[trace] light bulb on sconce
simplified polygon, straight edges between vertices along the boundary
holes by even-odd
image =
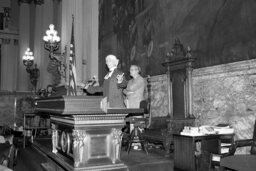
[[[25,51],[23,58],[22,56],[23,62],[23,63],[26,67],[26,69],[29,69],[34,63],[34,59],[33,52],[30,51],[30,48],[26,48],[28,49]]]
[[[36,92],[38,77],[39,79],[40,72],[38,68],[37,69],[37,64],[34,65],[34,68],[32,68],[32,67],[34,63],[34,59],[35,59],[33,55],[33,52],[29,50],[31,49],[29,48],[28,47],[24,54],[22,58],[24,66],[26,67],[26,71],[29,73],[30,80],[32,84],[34,87],[35,92]]]

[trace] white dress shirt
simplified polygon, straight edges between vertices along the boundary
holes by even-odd
[[[114,71],[117,67],[112,67],[114,68],[109,69],[109,71],[104,78],[105,79],[107,79],[111,77]]]

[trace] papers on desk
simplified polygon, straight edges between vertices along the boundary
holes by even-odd
[[[215,126],[214,129],[218,134],[233,134],[234,132],[234,128],[232,128],[229,126],[223,127],[219,127]]]
[[[221,147],[220,152],[222,154],[230,153],[229,152],[229,147]]]
[[[185,126],[181,133],[180,133],[181,135],[192,136],[199,136],[215,134],[232,134],[234,133],[234,129],[229,126],[221,127],[223,126],[213,126],[203,125],[205,126],[195,127],[191,127]]]
[[[220,162],[221,156],[222,155],[214,154],[212,156],[212,161]]]
[[[180,135],[191,136],[202,136],[206,134],[200,133],[193,133],[181,132]]]
[[[198,127],[191,127],[185,126],[181,133],[180,132],[181,135],[190,136],[201,136],[205,135],[205,133],[199,130],[201,129]]]

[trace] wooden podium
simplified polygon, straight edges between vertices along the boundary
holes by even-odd
[[[72,170],[76,171],[85,170],[128,170],[126,165],[122,162],[120,158],[122,134],[121,129],[125,125],[124,118],[128,113],[143,113],[144,109],[109,109],[105,98],[89,96],[62,96],[53,98],[41,99],[36,100],[36,105],[35,109],[42,114],[46,113],[50,114],[52,133],[52,153],[48,154],[48,162],[44,166],[46,170]]]

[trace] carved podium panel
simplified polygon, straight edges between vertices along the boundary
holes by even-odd
[[[127,170],[127,166],[120,160],[121,144],[122,135],[121,129],[124,125],[124,117],[129,113],[143,113],[144,109],[107,109],[106,100],[101,97],[73,96],[63,96],[59,97],[46,99],[40,99],[36,101],[36,110],[42,112],[46,112],[51,115],[52,135],[52,152],[49,156],[49,162],[47,163],[47,167],[53,170],[105,170]]]

